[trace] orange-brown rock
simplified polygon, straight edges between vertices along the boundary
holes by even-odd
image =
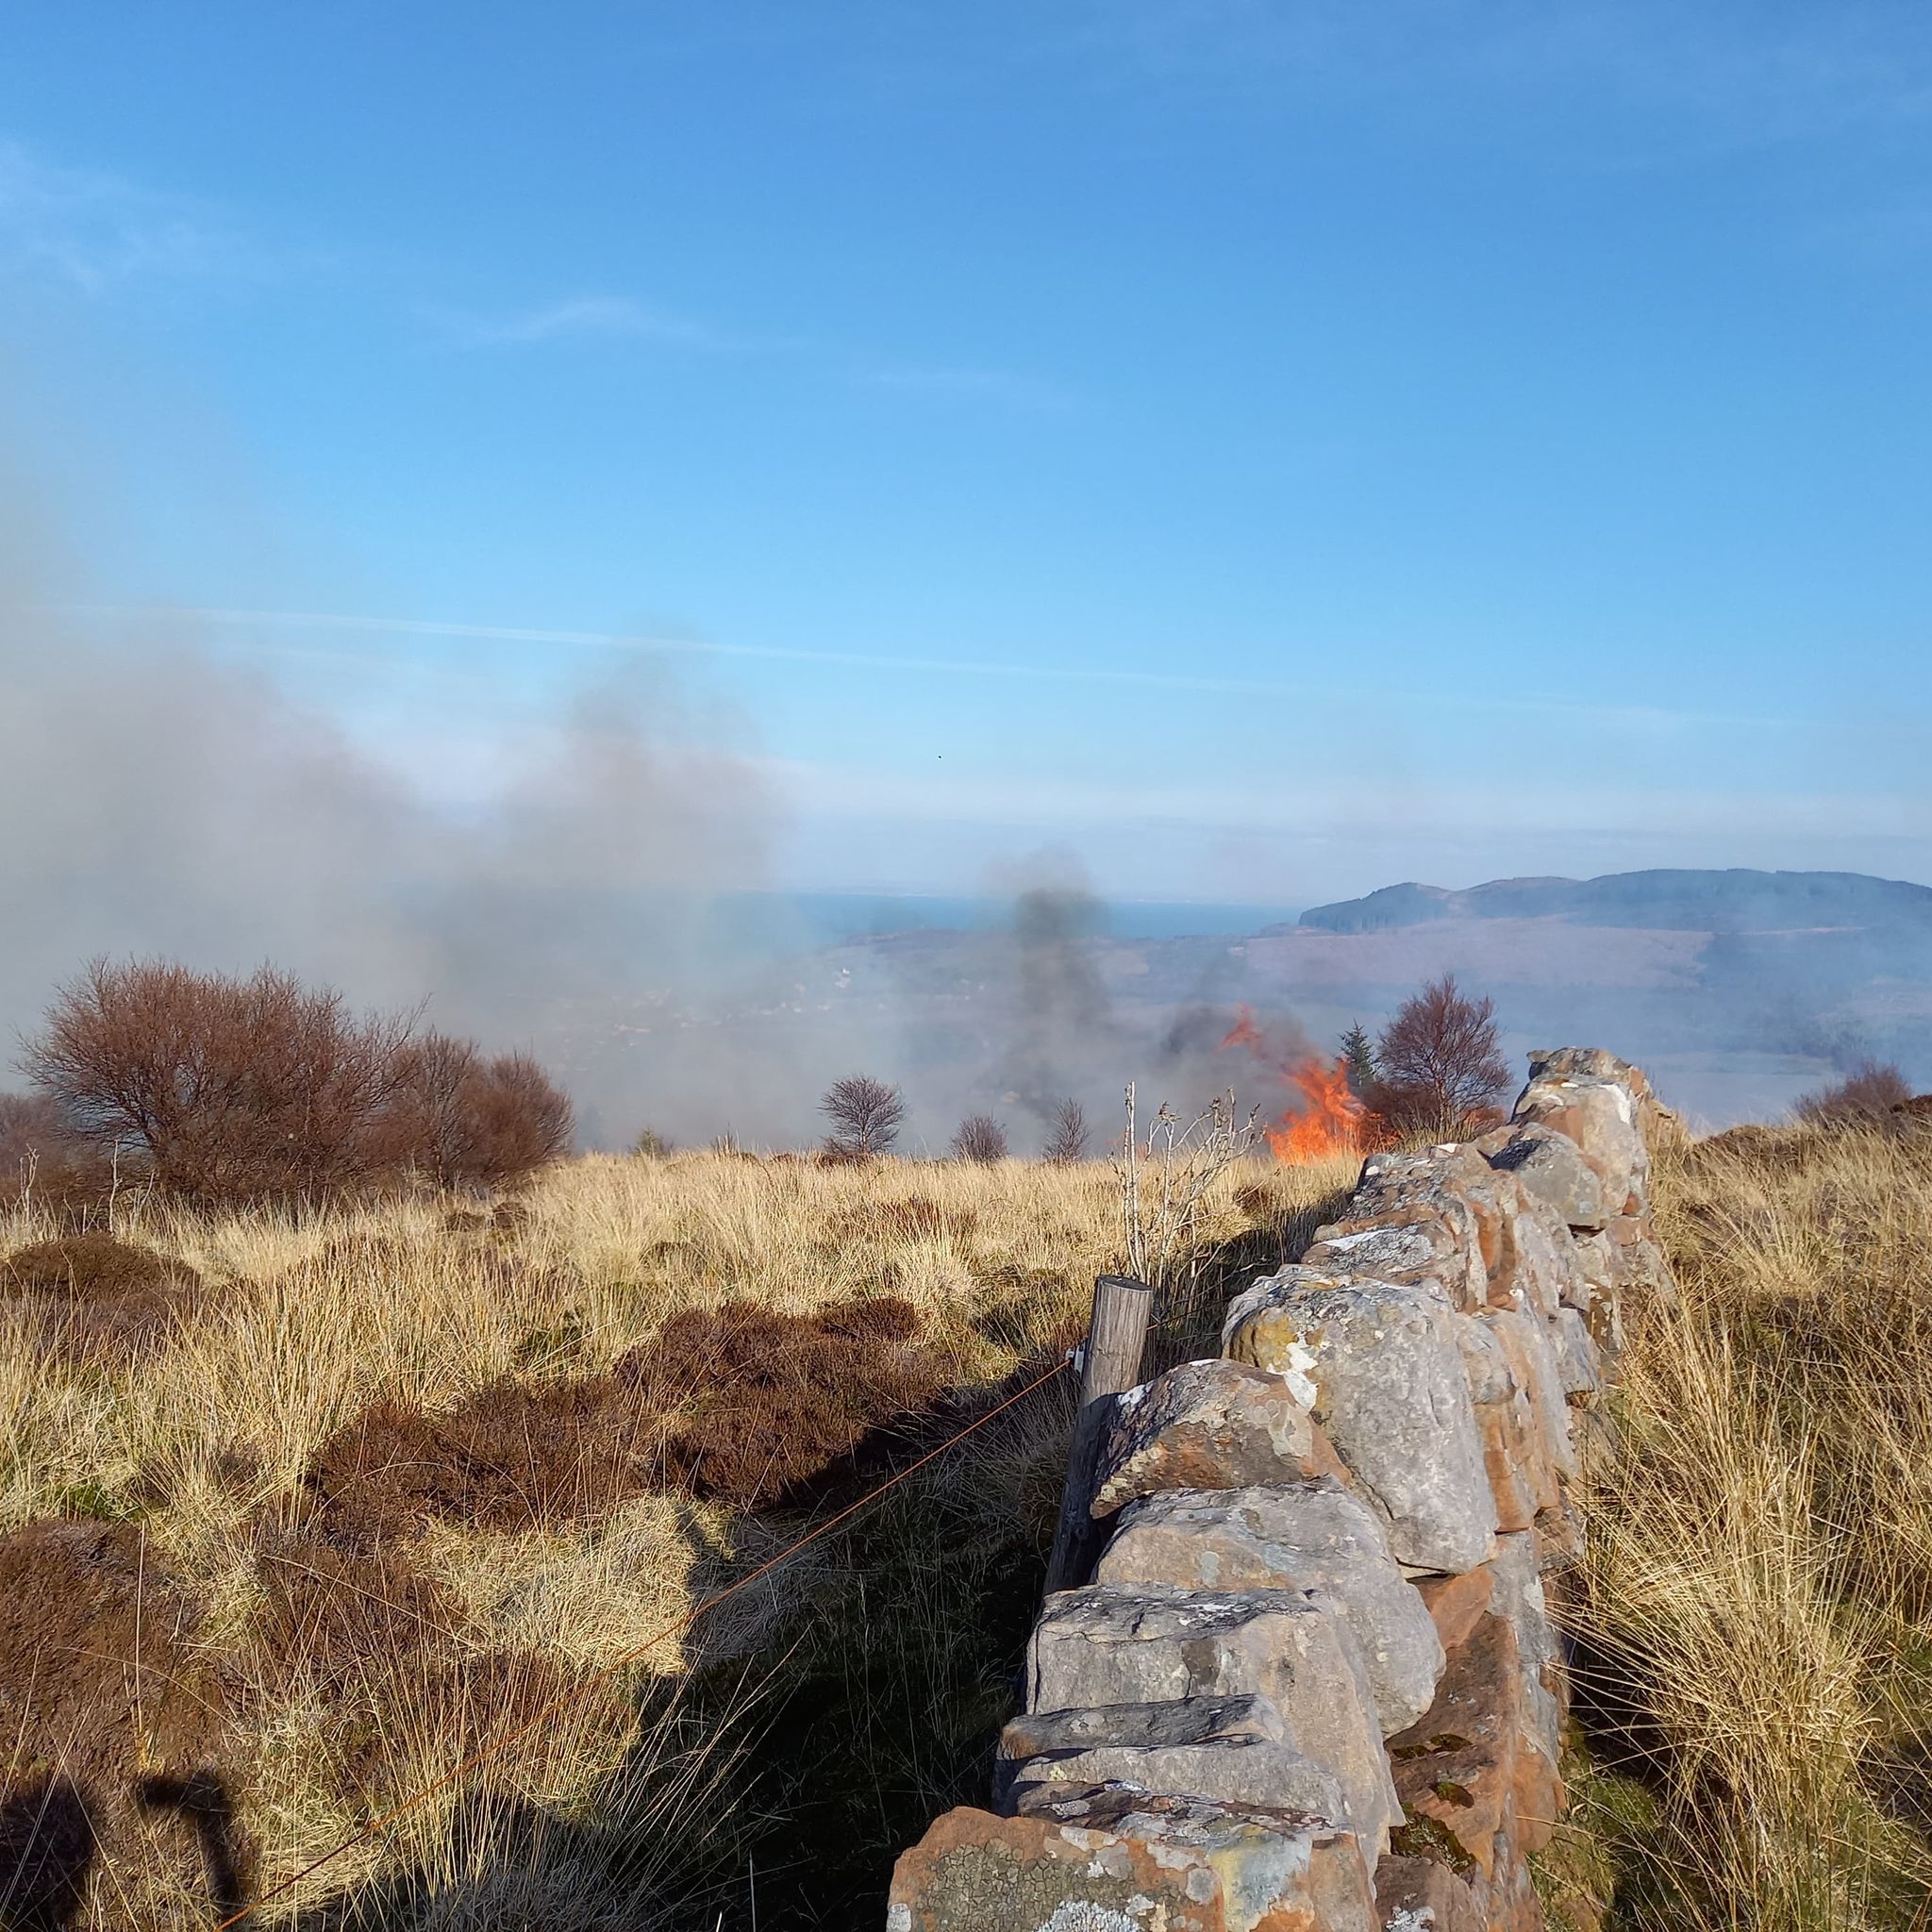
[[[1418,1841],[1440,1842],[1451,1863],[1463,1857],[1488,1879],[1515,1850],[1533,1851],[1548,1841],[1563,1798],[1557,1767],[1533,1741],[1526,1711],[1528,1668],[1509,1622],[1494,1614],[1482,1617],[1469,1639],[1452,1655],[1433,1707],[1416,1725],[1389,1741],[1397,1790],[1408,1820],[1396,1850],[1407,1851]]]
[[[1491,1566],[1486,1564],[1457,1575],[1416,1578],[1416,1586],[1436,1625],[1444,1651],[1454,1653],[1463,1645],[1491,1604],[1493,1577]]]
[[[1552,1401],[1560,1409],[1560,1393],[1538,1387],[1538,1365],[1531,1361],[1520,1328],[1539,1318],[1498,1310],[1461,1322],[1458,1336],[1487,1473],[1494,1495],[1498,1530],[1507,1532],[1530,1528],[1541,1511],[1557,1507],[1561,1499],[1546,1408]],[[1564,1456],[1568,1461],[1567,1418],[1561,1419]]]

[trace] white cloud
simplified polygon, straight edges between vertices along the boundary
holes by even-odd
[[[183,276],[238,273],[259,265],[259,258],[214,210],[191,199],[150,191],[109,173],[51,164],[18,142],[0,142],[0,258],[52,271],[59,277],[92,294],[143,275]]]

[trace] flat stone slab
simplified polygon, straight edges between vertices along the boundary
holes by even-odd
[[[1483,1306],[1472,1241],[1437,1214],[1425,1208],[1397,1208],[1382,1219],[1351,1213],[1322,1230],[1321,1238],[1303,1254],[1300,1265],[1423,1289],[1452,1307],[1466,1308]]]
[[[1443,1665],[1443,1651],[1424,1601],[1391,1556],[1382,1522],[1364,1501],[1330,1478],[1286,1487],[1171,1492],[1136,1501],[1124,1511],[1095,1574],[1102,1584],[1162,1583],[1188,1590],[1312,1589],[1324,1594],[1344,1617],[1360,1649],[1384,1735],[1412,1724],[1428,1707]]]
[[[1345,1806],[1334,1775],[1284,1742],[1216,1725],[1211,1736],[1190,1738],[1183,1725],[1173,1725],[1175,1737],[1141,1742],[1096,1741],[1013,1762],[1001,1783],[1005,1795],[1000,1808],[1025,1815],[1042,1815],[1070,1791],[1108,1784],[1152,1792],[1236,1805],[1291,1808],[1338,1827],[1345,1826]],[[1190,1706],[1120,1707],[1128,1711],[1186,1712]]]
[[[1377,1932],[1369,1863],[1353,1836],[1291,1811],[1231,1807],[1102,1787],[1068,1793],[1048,1812],[1004,1818],[964,1807],[943,1815],[896,1864],[889,1896],[887,1932]]]
[[[1277,1708],[1261,1697],[1238,1696],[1026,1713],[1011,1721],[1002,1732],[995,1766],[995,1807],[1003,1811],[1034,1809],[1064,1794],[1067,1787],[1123,1783],[1163,1793],[1249,1805],[1291,1806],[1339,1824],[1341,1800],[1334,1779],[1286,1746],[1286,1725]]]
[[[1248,1364],[1216,1358],[1182,1364],[1121,1397],[1102,1453],[1092,1515],[1107,1516],[1136,1497],[1174,1490],[1231,1489],[1248,1485],[1300,1481],[1341,1467],[1287,1376]]]
[[[1274,1590],[1208,1593],[1161,1585],[1102,1585],[1056,1593],[1047,1599],[1029,1645],[1026,1709],[1032,1713],[1248,1695],[1268,1700],[1284,1720],[1284,1741],[1336,1778],[1346,1824],[1368,1845],[1379,1850],[1398,1815],[1366,1665],[1349,1626],[1334,1606],[1307,1591]]]

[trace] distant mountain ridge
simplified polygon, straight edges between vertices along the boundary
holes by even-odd
[[[1585,880],[1545,877],[1495,880],[1458,891],[1414,882],[1386,887],[1357,899],[1313,908],[1301,914],[1299,926],[1336,933],[1368,933],[1450,920],[1558,918],[1582,925],[1739,934],[1830,928],[1922,927],[1932,931],[1932,887],[1852,873],[1660,869],[1607,874]],[[1267,929],[1274,936],[1295,929],[1285,925]]]

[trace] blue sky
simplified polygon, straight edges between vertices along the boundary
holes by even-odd
[[[18,475],[62,546],[35,580],[84,625],[151,647],[126,609],[200,611],[170,630],[269,678],[455,811],[475,809],[574,690],[641,674],[670,732],[720,737],[774,800],[770,883],[960,891],[1057,854],[1112,894],[1307,903],[1389,882],[1674,864],[1832,865],[1932,878],[1927,559],[1932,436],[1932,13],[1911,5],[1268,4],[1268,0],[1035,0],[1027,6],[19,6],[0,58],[0,414]]]

